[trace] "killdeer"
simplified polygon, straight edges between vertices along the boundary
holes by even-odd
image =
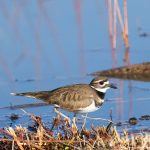
[[[56,112],[65,117],[67,117],[57,110],[57,108],[61,108],[68,111],[76,113],[86,113],[98,110],[102,105],[104,101],[104,97],[107,90],[107,89],[112,88],[116,89],[117,87],[114,85],[109,83],[108,79],[105,77],[96,77],[98,78],[94,78],[90,83],[91,84],[76,84],[62,87],[49,91],[28,92],[24,93],[10,93],[13,95],[20,96],[24,96],[39,99],[51,104],[54,105],[55,111]]]

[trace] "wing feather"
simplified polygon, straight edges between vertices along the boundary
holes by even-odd
[[[17,93],[13,93],[13,95],[19,96],[23,96],[30,97],[42,100],[51,104],[55,104],[62,108],[67,110],[70,111],[76,111],[81,108],[89,106],[93,102],[95,94],[93,90],[90,89],[92,89],[89,85],[85,84],[77,84],[75,85],[67,86],[52,90],[53,91],[43,91],[35,92]]]

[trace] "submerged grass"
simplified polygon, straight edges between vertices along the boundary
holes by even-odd
[[[87,149],[91,150],[96,149],[105,149],[103,150],[112,149],[149,149],[150,147],[150,136],[147,132],[147,134],[142,133],[139,135],[133,135],[135,134],[129,135],[128,132],[124,129],[123,134],[119,134],[116,129],[116,127],[111,127],[112,123],[105,127],[99,127],[101,126],[96,127],[92,126],[91,129],[86,129],[84,128],[81,130],[70,124],[65,120],[63,120],[59,117],[54,118],[53,121],[52,128],[49,128],[45,126],[40,117],[33,115],[32,116],[32,120],[35,124],[28,128],[20,126],[16,126],[15,128],[10,127],[2,129],[0,129],[0,149],[16,149],[14,150],[21,149],[19,150],[36,149],[40,150],[47,149],[45,150],[54,149],[66,149],[64,150],[73,149]]]

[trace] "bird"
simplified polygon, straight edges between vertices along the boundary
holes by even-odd
[[[53,90],[47,91],[26,92],[24,93],[11,93],[12,95],[19,96],[24,96],[33,98],[41,100],[48,103],[52,105],[54,105],[54,111],[60,115],[68,119],[69,118],[59,111],[57,110],[60,108],[70,112],[74,112],[75,115],[74,116],[79,113],[86,113],[92,112],[97,110],[101,107],[104,102],[104,99],[106,92],[109,88],[113,88],[115,89],[117,88],[114,84],[110,83],[107,77],[97,77],[93,79],[92,80],[89,84],[76,84],[60,87]]]

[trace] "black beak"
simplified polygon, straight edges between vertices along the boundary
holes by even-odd
[[[108,83],[108,87],[115,89],[117,89],[117,88],[114,84],[110,83],[109,85]]]

